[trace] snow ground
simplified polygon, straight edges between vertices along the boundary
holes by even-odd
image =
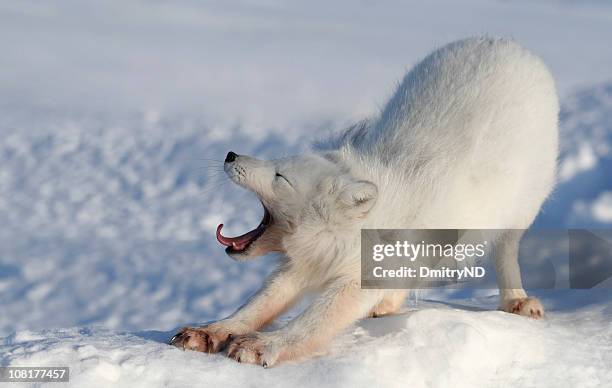
[[[541,294],[543,302],[552,308],[545,321],[535,321],[497,311],[484,310],[495,306],[496,298],[457,301],[450,303],[425,301],[419,304],[419,310],[408,308],[400,315],[361,321],[352,329],[335,340],[327,356],[265,369],[258,366],[239,364],[222,356],[182,351],[164,344],[173,332],[146,331],[122,332],[96,328],[76,328],[47,330],[40,332],[22,331],[5,338],[0,347],[3,355],[0,361],[22,366],[61,365],[70,366],[71,387],[114,385],[136,387],[167,386],[218,386],[229,387],[258,386],[282,387],[291,386],[343,386],[358,387],[387,386],[391,387],[416,386],[490,387],[503,386],[605,387],[612,377],[609,355],[612,350],[612,306],[593,302],[609,301],[609,293],[570,291],[572,295],[563,296]]]
[[[432,385],[602,386],[610,379],[612,293],[608,291],[541,291],[549,316],[543,323],[481,309],[494,307],[494,297],[462,299],[430,291],[445,303],[426,302],[402,316],[364,321],[335,341],[328,356],[267,370],[231,363],[221,357],[184,353],[161,344],[179,325],[218,319],[230,313],[256,289],[273,265],[273,257],[249,263],[233,263],[216,244],[213,233],[217,223],[226,222],[227,234],[238,233],[257,223],[262,210],[252,197],[227,183],[219,173],[219,162],[228,150],[270,158],[305,149],[311,140],[377,111],[405,70],[434,47],[460,37],[483,33],[512,36],[543,57],[556,77],[563,107],[560,185],[536,222],[537,227],[612,227],[612,50],[612,7],[608,2],[444,0],[411,4],[392,1],[291,2],[268,0],[231,2],[161,1],[85,3],[76,0],[0,2],[0,164],[0,337],[0,365],[71,365],[73,386],[106,386],[114,380],[127,386],[234,385],[257,382],[279,385],[365,385],[369,383]]]

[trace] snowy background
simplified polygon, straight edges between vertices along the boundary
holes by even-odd
[[[612,215],[612,3],[605,1],[544,0],[540,1],[440,0],[417,3],[393,1],[284,1],[278,0],[89,2],[65,0],[52,2],[0,1],[0,338],[0,365],[70,365],[75,387],[120,382],[133,386],[209,384],[243,385],[254,380],[275,385],[333,384],[366,385],[378,380],[389,385],[447,385],[460,379],[467,384],[575,385],[596,386],[612,379],[609,357],[612,347],[612,291],[539,291],[549,313],[546,322],[535,322],[482,309],[495,308],[495,296],[406,303],[408,312],[398,317],[363,321],[335,342],[329,355],[298,365],[287,365],[265,372],[217,357],[182,352],[161,344],[177,326],[222,318],[233,311],[256,289],[273,266],[273,257],[239,264],[226,257],[214,238],[215,225],[224,221],[228,234],[237,234],[259,223],[262,208],[252,196],[229,184],[219,172],[222,159],[229,150],[265,158],[297,153],[313,140],[378,111],[406,70],[435,47],[465,36],[487,34],[513,37],[543,58],[555,76],[561,101],[562,152],[559,187],[536,222],[536,227],[611,227]]]

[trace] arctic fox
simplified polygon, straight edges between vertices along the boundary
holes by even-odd
[[[320,352],[337,333],[360,318],[394,313],[401,307],[406,291],[362,289],[360,285],[360,229],[404,228],[417,229],[501,229],[496,239],[495,259],[501,310],[534,318],[543,317],[543,307],[537,299],[528,297],[521,285],[517,251],[523,230],[529,227],[555,183],[558,148],[558,101],[552,76],[540,59],[511,39],[471,38],[449,44],[433,52],[407,74],[379,116],[354,126],[309,154],[268,161],[229,152],[223,167],[233,182],[254,192],[264,205],[264,217],[257,228],[239,237],[223,237],[220,224],[216,236],[229,255],[238,260],[245,260],[271,252],[279,252],[282,259],[279,267],[256,295],[230,317],[203,327],[181,329],[170,342],[180,348],[206,352],[225,351],[230,358],[267,367],[282,361],[300,358]],[[318,296],[304,312],[282,328],[271,332],[258,331],[295,303],[305,292],[318,291]]]

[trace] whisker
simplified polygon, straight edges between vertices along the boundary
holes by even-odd
[[[204,161],[213,162],[221,164],[222,164],[225,162],[222,160],[206,158],[196,158],[196,160]]]
[[[201,170],[208,170],[223,171],[225,167],[221,166],[199,166],[197,167],[193,167],[194,169]]]
[[[210,188],[207,186],[231,182],[231,180],[225,176],[217,175],[218,176],[214,176],[208,177],[211,179],[207,181],[205,189],[206,189]]]
[[[205,177],[207,180],[207,182],[215,183],[219,183],[223,181],[225,181],[226,176],[223,174],[218,174],[216,175],[210,175]]]
[[[213,174],[227,174],[225,170],[221,169],[214,169],[201,168],[197,169],[200,173]]]
[[[205,168],[217,168],[221,169],[224,168],[224,165],[207,164],[207,165],[200,166],[198,167]]]
[[[225,170],[224,169],[220,169],[212,168],[201,167],[196,169],[200,171],[215,172],[225,172]]]
[[[205,171],[201,171],[204,173],[209,176],[226,176],[226,175],[225,171],[219,170],[209,170]]]
[[[200,192],[200,195],[204,195],[209,194],[213,192],[218,190],[229,183],[230,181],[228,180],[226,181],[225,181],[207,188]]]

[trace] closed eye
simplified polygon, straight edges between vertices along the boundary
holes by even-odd
[[[284,176],[281,174],[277,172],[276,171],[275,178],[279,178],[284,180],[285,181],[291,186],[293,187],[293,186],[289,180]]]

